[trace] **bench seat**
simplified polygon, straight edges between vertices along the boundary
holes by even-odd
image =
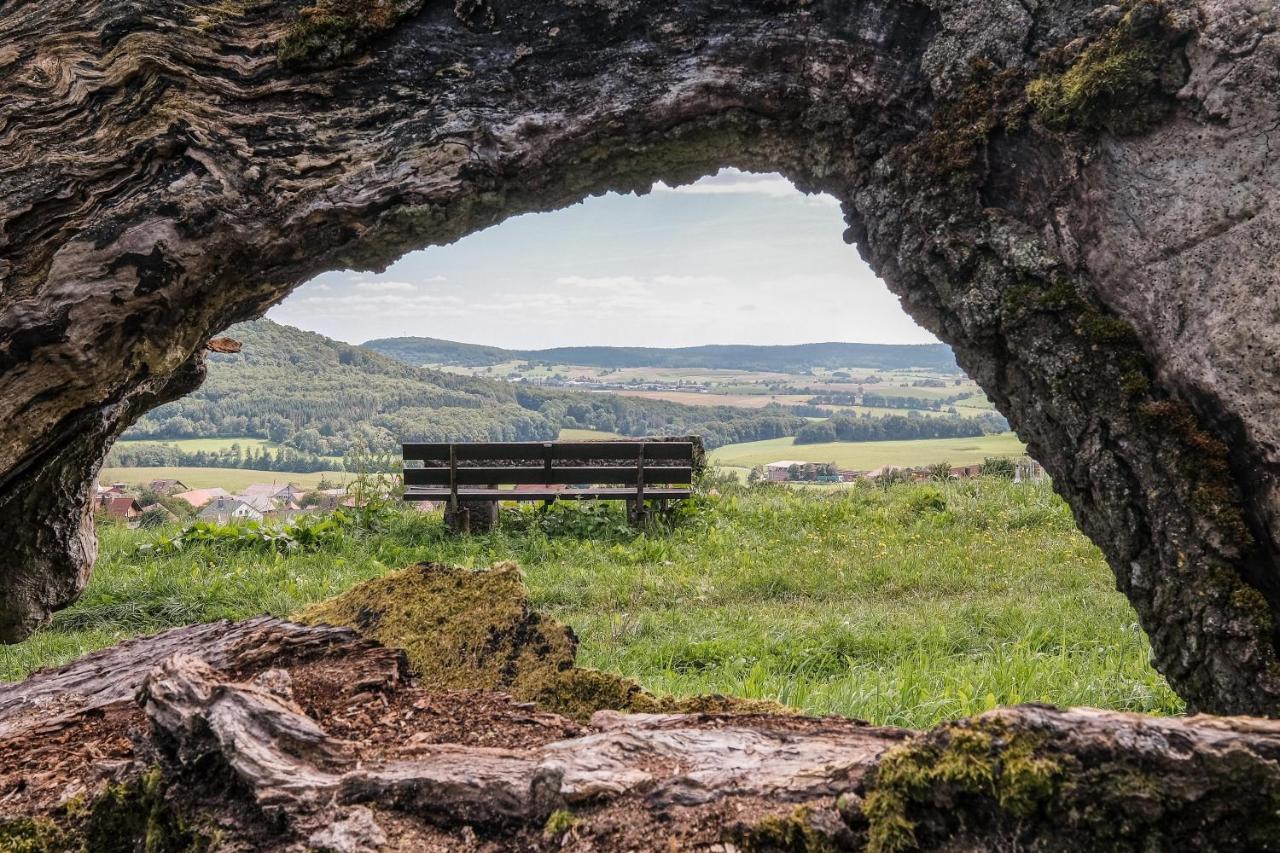
[[[635,500],[637,496],[636,488],[596,487],[584,489],[513,489],[467,488],[458,488],[457,496],[459,500],[536,501],[561,500]],[[411,487],[406,488],[403,497],[404,501],[438,501],[451,499],[451,490],[446,487]],[[645,488],[644,495],[645,499],[684,499],[691,496],[690,488],[666,487]]]
[[[455,533],[490,530],[498,517],[499,502],[541,502],[547,505],[563,500],[626,500],[629,521],[638,526],[648,525],[656,513],[666,513],[670,501],[691,498],[696,465],[703,459],[699,438],[667,440],[651,439],[572,442],[500,442],[406,443],[402,445],[404,500],[410,502],[446,502],[445,522]]]

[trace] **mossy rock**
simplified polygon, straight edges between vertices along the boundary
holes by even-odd
[[[630,678],[575,666],[577,639],[570,628],[529,608],[528,592],[517,564],[506,562],[481,571],[430,563],[416,565],[361,584],[339,597],[314,605],[293,617],[301,623],[346,626],[389,647],[403,649],[422,686],[430,690],[504,690],[521,701],[535,701],[543,708],[584,722],[597,710],[661,713],[795,713],[776,703],[715,696],[681,698],[654,696]]]

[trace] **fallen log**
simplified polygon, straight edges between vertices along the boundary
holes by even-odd
[[[753,714],[632,714],[598,711],[585,726],[496,692],[431,692],[413,684],[402,656],[345,630],[263,619],[183,628],[124,644],[0,689],[0,848],[75,849],[111,826],[124,850],[160,837],[172,841],[149,849],[189,849],[216,837],[225,849],[605,850],[1060,849],[1275,849],[1280,835],[1280,722],[1248,718],[1156,718],[1133,714],[1027,705],[941,726],[922,734],[842,719]]]

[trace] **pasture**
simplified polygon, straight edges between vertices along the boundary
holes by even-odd
[[[140,486],[157,479],[178,479],[192,489],[219,487],[235,493],[254,483],[291,483],[302,488],[315,488],[323,478],[340,484],[353,476],[345,472],[324,472],[300,473],[231,468],[169,467],[142,467],[132,468],[104,467],[98,479],[104,484],[120,482]]]
[[[535,606],[572,625],[581,639],[579,663],[633,676],[650,689],[677,694],[716,692],[777,700],[811,713],[852,715],[879,723],[923,726],[1005,704],[1033,701],[1176,714],[1183,706],[1148,664],[1148,643],[1098,551],[1076,530],[1067,507],[1046,484],[1021,485],[985,478],[976,481],[821,491],[720,485],[720,493],[694,499],[674,527],[639,534],[624,525],[620,508],[561,504],[545,515],[533,508],[508,517],[492,535],[449,536],[438,514],[398,513],[378,532],[354,533],[316,550],[281,553],[226,543],[196,544],[168,556],[140,553],[137,546],[162,534],[111,528],[104,530],[98,567],[83,598],[24,644],[0,647],[0,678],[12,679],[130,636],[185,623],[269,613],[285,615],[391,569],[427,559],[478,568],[509,559],[522,564]]]
[[[838,442],[796,445],[791,437],[727,445],[711,452],[708,457],[712,463],[728,467],[747,469],[779,460],[792,460],[818,462],[833,462],[841,468],[857,470],[870,470],[886,464],[911,468],[949,460],[954,466],[979,463],[989,456],[1019,457],[1025,454],[1025,447],[1015,434],[1009,433],[976,437],[903,441]]]

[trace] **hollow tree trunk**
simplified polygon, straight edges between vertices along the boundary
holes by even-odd
[[[1276,849],[1280,824],[1274,801],[1280,793],[1280,722],[1247,718],[1159,718],[1090,710],[1021,705],[918,733],[842,719],[768,715],[634,714],[600,711],[584,726],[497,693],[428,693],[410,681],[403,655],[341,630],[262,619],[181,628],[123,644],[14,685],[0,685],[0,840],[20,849],[202,849],[214,839],[226,850],[671,850],[890,850]]]
[[[690,180],[722,166],[782,171],[805,189],[828,191],[843,202],[849,234],[915,318],[949,344],[1050,472],[1083,529],[1103,550],[1153,643],[1156,664],[1192,707],[1222,712],[1280,713],[1276,636],[1280,442],[1276,268],[1280,42],[1274,5],[1231,0],[1142,1],[1129,12],[1080,0],[1029,7],[1008,0],[817,2],[461,0],[454,6],[418,0],[316,0],[183,4],[165,0],[59,1],[0,5],[0,542],[0,638],[19,640],[81,589],[93,558],[87,495],[106,446],[141,412],[194,382],[202,343],[229,323],[257,315],[316,272],[341,267],[381,268],[409,249],[446,242],[520,212],[558,208],[593,193]]]

